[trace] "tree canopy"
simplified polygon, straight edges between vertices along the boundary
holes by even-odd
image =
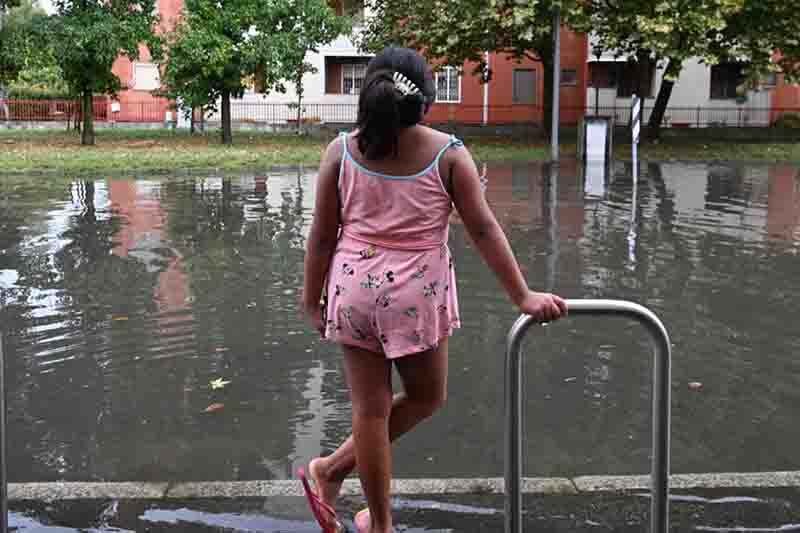
[[[346,29],[344,22],[332,12],[324,0],[277,0],[266,2],[259,0],[187,0],[183,16],[169,42],[164,79],[166,93],[173,98],[180,98],[190,107],[215,105],[221,99],[222,141],[227,144],[232,142],[230,107],[230,98],[242,96],[254,78],[261,92],[285,91],[285,81],[292,79],[303,63],[306,53],[332,40]]]
[[[53,64],[52,49],[46,37],[48,22],[47,14],[31,0],[24,0],[21,4],[6,11],[0,10],[0,85],[5,85],[16,80],[20,72],[29,69],[34,69]]]
[[[742,8],[727,18],[727,24],[723,32],[723,45],[728,50],[732,50],[735,55],[745,58],[751,64],[751,75],[760,76],[770,71],[781,70],[789,82],[800,82],[800,19],[796,4],[779,0],[745,0]]]

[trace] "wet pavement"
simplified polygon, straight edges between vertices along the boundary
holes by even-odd
[[[11,526],[18,531],[41,531],[47,533],[87,531],[106,532],[197,532],[212,531],[290,533],[317,533],[320,529],[313,523],[302,499],[295,497],[266,499],[163,501],[83,501],[49,504],[18,502],[12,505]],[[800,492],[796,490],[737,490],[696,491],[673,495],[671,501],[671,531],[747,532],[800,531]],[[643,532],[649,530],[649,497],[645,492],[566,496],[525,496],[524,529],[528,532]],[[394,500],[396,526],[399,532],[503,532],[503,498],[497,495],[451,496],[422,496]],[[350,517],[362,506],[362,502],[352,499],[342,502],[340,510],[343,517]]]

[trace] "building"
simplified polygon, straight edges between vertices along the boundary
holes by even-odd
[[[542,122],[544,83],[541,64],[528,59],[519,62],[508,56],[491,53],[488,58],[493,74],[492,80],[485,84],[473,73],[475,65],[469,64],[445,67],[436,73],[437,98],[429,116],[430,123],[453,122],[476,124],[497,124]],[[306,58],[316,71],[304,76],[303,120],[311,122],[352,123],[356,117],[358,93],[363,83],[370,56],[361,52],[354,43],[352,36],[343,35]],[[123,88],[118,97],[118,105],[112,104],[110,117],[119,122],[163,122],[170,113],[169,101],[151,94],[160,87],[158,66],[153,63],[147,50],[143,46],[139,60],[133,62],[123,57],[114,62],[113,71],[121,80]],[[562,76],[561,93],[562,123],[576,124],[586,105],[586,86],[588,73],[586,36],[562,29]],[[292,84],[287,84],[287,93],[262,95],[251,88],[242,98],[232,102],[232,118],[234,122],[257,124],[291,123],[295,121],[297,94]],[[182,0],[158,0],[157,7],[162,18],[161,31],[167,31],[174,27],[182,8]],[[357,21],[366,18],[363,0],[332,0],[338,14],[354,16]],[[207,118],[212,122],[220,118],[212,115]],[[354,32],[360,30],[357,22]]]

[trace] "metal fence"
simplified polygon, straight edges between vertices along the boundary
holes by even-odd
[[[242,126],[267,127],[296,125],[298,121],[304,125],[325,124],[354,124],[357,118],[357,103],[311,103],[299,105],[291,103],[276,103],[253,101],[232,101],[231,106],[232,123]],[[732,107],[668,107],[662,125],[667,128],[748,127],[765,127],[773,125],[782,116],[789,114],[800,115],[800,107],[790,108],[749,107],[744,105]],[[428,117],[428,122],[473,125],[496,125],[517,124],[542,125],[544,121],[544,110],[541,105],[503,105],[485,106],[456,103],[435,103]],[[142,101],[126,101],[116,102],[104,97],[94,99],[94,117],[97,122],[130,123],[160,123],[177,121],[178,113],[173,102],[158,97]],[[0,120],[24,122],[53,122],[74,120],[80,117],[81,102],[70,100],[10,100],[0,101]],[[561,107],[561,124],[576,125],[583,116],[612,116],[617,124],[624,125],[630,121],[630,108],[626,106],[589,106],[585,107]],[[195,115],[195,121],[214,125],[222,121],[219,111],[202,113],[198,111]],[[653,107],[644,107],[642,112],[645,123],[649,120]]]
[[[800,115],[800,108],[770,108],[741,106],[729,107],[668,107],[664,114],[662,126],[669,128],[743,127],[763,127],[772,126],[782,116],[792,114]],[[630,107],[601,107],[587,107],[586,114],[590,116],[612,116],[617,124],[628,124],[630,120]],[[643,122],[648,122],[654,108],[645,106],[642,110]]]
[[[0,100],[0,119],[8,121],[45,122],[68,121],[80,116],[82,105],[78,100],[33,100],[11,99],[9,100]],[[102,121],[108,120],[108,107],[106,98],[94,98],[93,107],[95,120]]]

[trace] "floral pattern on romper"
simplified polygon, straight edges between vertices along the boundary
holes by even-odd
[[[454,272],[451,268],[450,254],[445,245],[442,250],[422,251],[401,251],[373,247],[374,253],[364,254],[364,243],[345,238],[340,241],[330,272],[342,272],[344,276],[330,276],[327,289],[326,316],[331,317],[326,324],[325,337],[336,342],[357,346],[393,358],[434,348],[460,324],[457,309]]]

